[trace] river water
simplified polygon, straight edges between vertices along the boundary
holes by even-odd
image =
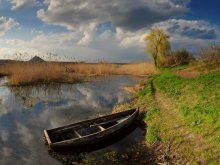
[[[45,85],[30,87],[10,88],[4,85],[4,79],[1,79],[0,86],[0,165],[7,165],[34,164],[38,165],[51,164],[55,165],[61,163],[49,154],[43,136],[43,130],[53,128],[87,119],[91,119],[100,115],[110,114],[114,105],[125,102],[131,99],[131,95],[122,89],[123,86],[131,86],[138,82],[138,79],[134,77],[124,76],[113,76],[100,79],[90,82],[76,84],[50,85]],[[104,148],[87,153],[87,159],[91,158],[102,159],[101,154],[109,150],[120,152],[127,148],[127,145],[134,144],[144,138],[141,132],[138,128],[121,140]]]

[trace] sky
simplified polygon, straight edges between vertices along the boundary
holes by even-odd
[[[103,60],[113,62],[136,62],[148,59],[145,49],[147,43],[143,40],[152,28],[161,28],[169,35],[172,49],[177,49],[186,48],[193,52],[195,52],[213,42],[220,44],[220,23],[219,18],[220,12],[219,8],[220,4],[220,0],[61,0],[0,0],[0,59],[23,59],[27,60],[36,55],[48,60],[77,61],[97,62]]]

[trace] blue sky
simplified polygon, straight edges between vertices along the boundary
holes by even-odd
[[[173,49],[186,48],[196,52],[200,47],[204,47],[213,42],[220,43],[220,23],[218,19],[220,12],[218,8],[220,5],[220,1],[216,0],[208,0],[210,1],[201,0],[132,0],[75,0],[0,0],[0,58],[15,58],[28,59],[36,55],[40,56],[46,59],[88,61],[94,61],[105,60],[113,62],[130,62],[147,60],[145,49],[146,44],[144,39],[151,29],[157,27],[161,28],[169,34],[171,43]],[[16,54],[23,54],[17,58]],[[54,57],[48,54],[56,55]]]
[[[218,0],[209,0],[211,1],[203,0],[192,0],[190,4],[189,3],[189,7],[191,10],[190,12],[186,14],[186,18],[191,19],[200,20],[204,20],[208,21],[213,24],[220,25],[219,17],[218,17],[220,14],[219,5],[220,7],[220,1]]]

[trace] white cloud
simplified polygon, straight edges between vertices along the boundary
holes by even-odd
[[[11,2],[10,2],[12,6],[11,9],[14,10],[25,6],[32,5],[36,4],[38,2],[35,0],[11,0]]]
[[[66,27],[68,29],[76,29],[80,27],[86,27],[92,24],[97,24],[109,21],[116,27],[119,27],[131,31],[138,30],[145,27],[157,22],[160,21],[166,20],[173,16],[180,15],[184,13],[188,10],[187,5],[189,1],[161,0],[154,1],[144,0],[115,0],[107,1],[103,2],[103,0],[67,0],[63,1],[57,0],[46,0],[44,4],[48,5],[47,9],[42,9],[37,12],[37,16],[43,21],[48,24],[58,25]]]
[[[1,16],[0,19],[0,38],[2,36],[8,31],[14,27],[19,25],[19,23],[17,23],[14,19],[10,18],[8,18]]]
[[[129,32],[122,30],[124,29],[118,28],[116,30],[116,35],[118,42],[119,40],[119,45],[124,48],[132,47],[135,48],[133,47],[140,48],[144,48],[142,47],[146,44],[145,43],[144,39],[149,30],[147,28],[134,32]]]
[[[174,48],[179,48],[183,47],[188,48],[195,50],[200,47],[206,46],[210,42],[216,42],[220,41],[220,29],[217,27],[210,24],[206,21],[191,20],[177,19],[170,19],[170,20],[162,22],[157,23],[153,25],[153,28],[158,27],[164,29],[169,35]]]
[[[207,38],[212,38],[216,37],[215,31],[208,23],[183,20],[170,19],[171,17],[183,14],[188,10],[187,6],[190,0],[159,0],[155,1],[141,0],[125,0],[117,1],[119,0],[105,1],[105,3],[100,0],[66,0],[62,1],[58,0],[44,0],[44,4],[46,8],[38,10],[37,15],[41,20],[47,24],[58,25],[67,28],[69,32],[54,34],[35,33],[35,37],[31,41],[27,42],[20,40],[3,41],[8,44],[16,42],[22,50],[42,54],[46,52],[55,52],[64,56],[71,56],[71,55],[80,59],[96,59],[100,58],[113,59],[121,59],[125,58],[128,61],[137,57],[142,58],[146,56],[144,53],[144,48],[146,45],[144,39],[151,27],[155,27],[158,26],[164,28],[171,36],[172,43],[196,43],[193,39],[200,40],[200,43]],[[111,22],[113,30],[108,28],[97,34],[98,26],[107,22]],[[22,2],[27,2],[26,0],[22,0]],[[20,2],[19,4],[25,4]],[[195,26],[201,26],[198,28]]]
[[[80,45],[86,45],[90,44],[93,40],[95,33],[96,29],[96,25],[95,23],[91,23],[90,26],[86,27],[82,27],[80,28],[80,32],[83,33],[83,36],[78,43]]]
[[[144,0],[114,0],[110,1],[96,0],[46,0],[42,1],[32,0],[11,0],[12,8],[15,9],[28,5],[36,4],[37,8],[43,8],[37,11],[37,17],[47,24],[57,25],[65,27],[69,31],[65,32],[60,32],[55,34],[51,32],[46,34],[45,32],[38,29],[34,29],[30,30],[30,34],[35,37],[28,41],[20,39],[1,39],[0,43],[2,46],[0,49],[1,56],[6,55],[8,57],[15,52],[21,52],[27,56],[31,56],[35,55],[44,56],[49,52],[56,53],[65,58],[74,57],[80,60],[93,60],[103,59],[113,61],[128,61],[146,59],[145,51],[146,42],[143,40],[151,28],[158,27],[163,28],[169,34],[173,48],[187,47],[199,47],[204,45],[211,41],[219,41],[219,28],[212,25],[205,21],[188,20],[180,19],[170,19],[183,14],[189,10],[187,6],[190,0],[158,0],[154,1]],[[9,22],[8,24],[4,23],[0,24],[0,35],[3,35],[9,29],[13,27],[14,20],[3,17],[4,22]]]
[[[156,27],[161,27],[171,34],[177,34],[195,39],[216,39],[217,37],[217,33],[216,35],[217,29],[217,27],[215,27],[209,24],[208,22],[204,21],[190,20],[178,19],[172,19],[167,21],[158,23],[153,26]]]
[[[47,52],[58,53],[60,60],[76,60],[95,61],[103,59],[116,62],[125,62],[144,59],[145,61],[147,56],[144,51],[146,44],[144,40],[150,29],[150,28],[146,28],[135,31],[127,31],[121,28],[116,28],[116,31],[106,30],[100,34],[96,34],[96,26],[89,26],[86,28],[82,28],[74,31],[52,34],[36,33],[35,37],[29,41],[8,39],[4,39],[0,40],[2,47],[0,50],[1,56],[6,54],[8,55],[21,50],[24,55],[26,51],[31,56],[35,55],[44,56],[44,60]],[[215,27],[204,21],[194,21],[179,19],[171,19],[169,20],[154,24],[151,28],[157,27],[163,28],[170,36],[171,43],[174,49],[179,48],[189,48],[194,50],[197,48],[207,45],[208,42],[215,41],[220,41],[219,37],[220,35],[219,28]],[[191,33],[191,35],[187,34]]]
[[[139,60],[145,58],[146,60],[146,55],[144,54],[144,50],[140,49],[133,49],[135,46],[123,48],[119,44],[121,41],[117,39],[116,34],[109,31],[107,31],[99,35],[94,35],[93,40],[90,44],[84,45],[80,42],[83,40],[84,36],[81,32],[69,32],[53,34],[39,34],[29,41],[22,40],[16,39],[0,39],[0,43],[2,46],[0,49],[0,58],[14,58],[15,52],[20,52],[24,55],[24,59],[27,60],[32,56],[37,55],[42,57],[47,60],[49,56],[46,56],[48,52],[54,53],[59,55],[57,60],[75,60],[94,61],[103,60],[103,59],[115,62],[121,61],[126,62],[134,60]],[[106,36],[111,36],[110,38]]]
[[[169,18],[184,14],[189,10],[187,6],[190,0],[159,0],[155,1],[141,0],[123,0],[119,1],[117,0],[107,1],[104,3],[100,0],[67,0],[63,1],[55,0],[46,0],[45,3],[47,7],[46,9],[42,9],[37,12],[37,16],[47,24],[57,25],[65,27],[71,31],[79,33],[79,41],[76,43],[81,46],[98,49],[98,47],[102,49],[109,50],[111,49],[115,51],[120,49],[121,50],[127,51],[132,48],[140,54],[144,54],[144,48],[146,45],[144,39],[151,27],[160,27],[165,29],[170,35],[172,44],[176,47],[176,43],[178,43],[182,46],[198,45],[202,45],[207,40],[217,39],[218,35],[216,31],[216,27],[213,27],[204,21],[191,21],[180,19],[171,19]],[[97,26],[106,22],[111,22],[116,31],[114,32],[108,29],[100,34],[96,34]],[[111,47],[107,48],[107,46]]]

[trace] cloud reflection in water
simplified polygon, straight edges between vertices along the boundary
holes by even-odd
[[[43,131],[46,128],[51,128],[91,118],[96,117],[100,114],[110,113],[113,106],[118,103],[129,100],[131,96],[120,88],[123,85],[131,85],[137,82],[137,79],[124,76],[117,76],[99,80],[95,82],[85,83],[70,85],[64,85],[52,86],[44,85],[37,87],[8,88],[4,86],[0,87],[0,134],[0,163],[5,165],[10,164],[60,164],[56,160],[50,157],[44,144]]]

